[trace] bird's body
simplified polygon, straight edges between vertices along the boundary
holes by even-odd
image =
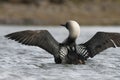
[[[54,59],[57,64],[61,63],[74,64],[84,64],[86,60],[90,57],[92,58],[93,57],[97,54],[106,49],[110,47],[120,47],[120,33],[114,33],[102,32],[98,32],[89,40],[83,44],[76,44],[76,40],[80,33],[80,28],[79,24],[75,21],[69,21],[64,25],[61,26],[65,26],[69,31],[69,36],[61,43],[57,42],[47,30],[34,30],[36,31],[29,30],[17,32],[12,33],[4,36],[19,42],[20,43],[27,45],[37,46],[44,49],[48,52],[54,56]]]

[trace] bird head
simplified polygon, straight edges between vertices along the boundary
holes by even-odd
[[[79,35],[80,33],[80,25],[75,21],[71,20],[67,22],[66,23],[61,25],[62,26],[66,27],[66,28],[69,32],[69,37],[72,38],[76,39]]]

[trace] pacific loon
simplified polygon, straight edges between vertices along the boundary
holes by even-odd
[[[73,64],[85,64],[86,60],[90,57],[92,58],[97,54],[106,49],[110,47],[120,47],[120,33],[101,32],[97,32],[91,39],[86,42],[82,44],[76,44],[76,40],[78,37],[80,33],[80,25],[75,21],[69,20],[71,21],[65,22],[67,23],[61,26],[65,26],[67,28],[69,32],[69,36],[61,43],[57,42],[47,30],[28,30],[16,32],[6,35],[4,36],[7,37],[10,39],[12,39],[26,45],[37,46],[45,50],[54,56],[55,63],[60,64],[60,63]]]

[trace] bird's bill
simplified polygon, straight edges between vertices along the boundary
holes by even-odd
[[[66,28],[67,28],[66,24],[59,24],[62,26]]]
[[[65,24],[60,24],[60,26],[64,26],[65,28]]]

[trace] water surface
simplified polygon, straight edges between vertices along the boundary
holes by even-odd
[[[9,33],[18,31],[31,29],[32,30],[46,29],[50,31],[50,33],[54,36],[57,41],[62,42],[68,35],[68,31],[62,27],[38,27],[30,26],[32,27],[18,26],[13,26],[15,27],[9,26],[0,26],[0,80],[120,80],[120,48],[110,48],[102,52],[98,55],[91,59],[88,59],[87,63],[84,65],[77,65],[59,64],[55,64],[54,61],[53,56],[48,53],[42,49],[37,47],[31,46],[26,46],[16,42],[12,40],[7,40],[9,39],[4,38],[4,35]],[[120,32],[120,27],[113,27],[115,26],[108,27],[104,27],[104,28],[99,26],[93,27],[87,27],[87,26],[81,28],[81,32],[80,36],[77,40],[77,43],[83,43],[89,39],[98,31],[116,32]]]

